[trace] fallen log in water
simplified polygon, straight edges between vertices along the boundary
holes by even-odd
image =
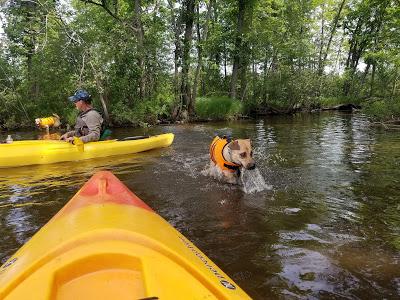
[[[386,130],[400,130],[400,124],[396,124],[396,122],[392,122],[391,121],[387,122],[375,122],[371,123],[372,126],[377,127],[382,127]]]
[[[341,104],[331,107],[322,107],[321,110],[332,110],[347,111],[351,111],[361,109],[361,106],[353,104],[349,103],[351,104]]]

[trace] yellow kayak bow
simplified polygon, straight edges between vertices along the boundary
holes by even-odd
[[[72,300],[81,299],[90,300],[113,299],[160,299],[164,300],[215,299],[250,299],[250,297],[204,254],[194,245],[143,202],[111,173],[107,171],[101,171],[94,175],[61,210],[0,268],[0,299],[12,300],[19,299],[33,299],[37,300],[52,299]]]

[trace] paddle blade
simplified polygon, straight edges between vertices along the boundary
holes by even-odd
[[[81,139],[75,136],[74,139],[74,144],[78,149],[78,151],[84,151],[84,144]]]

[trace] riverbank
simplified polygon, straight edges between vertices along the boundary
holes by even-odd
[[[243,118],[256,118],[261,116],[280,115],[288,115],[298,113],[316,113],[324,111],[361,112],[366,115],[374,126],[380,125],[386,129],[395,129],[400,122],[400,102],[392,101],[384,101],[380,99],[368,99],[364,100],[351,98],[323,98],[305,103],[290,103],[283,101],[278,101],[267,103],[241,102],[221,97],[215,97],[213,98],[202,98],[196,106],[196,111],[202,112],[194,119],[197,121],[229,120]]]
[[[261,116],[278,115],[288,115],[298,113],[315,113],[325,111],[334,111],[361,112],[368,116],[373,126],[380,126],[387,130],[400,129],[400,101],[392,100],[385,101],[377,98],[363,100],[351,98],[334,98],[336,97],[315,99],[305,103],[292,103],[289,101],[271,101],[267,103],[252,101],[241,101],[224,96],[216,96],[212,97],[199,97],[196,102],[195,109],[195,115],[186,119],[172,119],[172,109],[165,108],[161,109],[157,106],[138,110],[125,110],[122,115],[119,111],[119,107],[110,115],[111,119],[111,128],[144,128],[159,125],[179,124],[197,122],[224,121],[239,119],[257,118]],[[1,122],[0,130],[5,133],[11,130],[35,129],[34,119],[30,120],[25,118],[19,120],[16,116],[11,115],[9,119]],[[68,130],[73,127],[76,115],[76,110],[69,110],[62,120],[61,130]]]

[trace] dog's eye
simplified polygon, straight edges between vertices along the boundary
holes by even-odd
[[[246,156],[246,152],[242,152],[244,153],[240,153],[240,157],[243,158],[247,157]]]

